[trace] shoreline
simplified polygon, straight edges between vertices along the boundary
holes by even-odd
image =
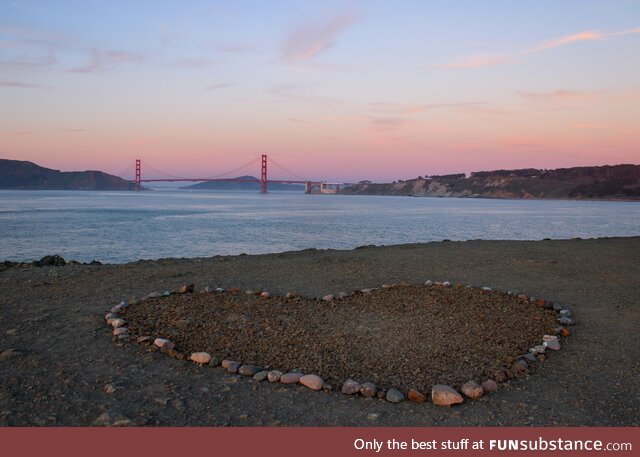
[[[0,387],[0,425],[88,426],[105,414],[114,419],[125,418],[131,425],[216,426],[417,426],[428,424],[443,426],[585,426],[640,426],[640,371],[637,329],[640,324],[639,304],[640,237],[537,241],[470,241],[396,245],[345,250],[308,250],[259,255],[154,260],[96,266],[44,267],[0,272],[0,320],[4,330],[0,335],[0,352],[15,348],[15,354],[0,361],[0,377],[6,381]],[[561,352],[543,363],[533,376],[509,382],[486,401],[482,399],[450,408],[438,408],[429,403],[390,405],[381,400],[344,398],[339,392],[313,393],[300,386],[283,390],[215,370],[203,370],[189,362],[171,359],[134,345],[115,345],[104,323],[104,310],[123,300],[195,282],[197,291],[207,286],[267,290],[275,296],[294,291],[305,297],[320,297],[329,293],[373,287],[386,283],[422,283],[427,279],[510,290],[548,299],[574,310],[578,323]]]

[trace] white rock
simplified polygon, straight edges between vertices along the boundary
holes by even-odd
[[[485,287],[487,286],[483,287],[482,286],[482,290],[487,291],[491,291],[493,290],[489,287]]]
[[[211,361],[211,357],[212,358],[210,354],[206,352],[197,352],[191,354],[190,359],[192,361],[195,363],[201,364],[207,364]]]
[[[110,325],[114,328],[116,328],[124,326],[126,323],[125,319],[117,318],[112,320]]]
[[[425,283],[426,286],[431,286],[433,285],[433,281],[429,280],[428,279]]]
[[[334,300],[334,296],[330,294],[329,294],[322,297],[322,300],[327,301],[329,302]]]
[[[323,379],[316,375],[312,374],[308,374],[301,377],[299,382],[309,388],[316,391],[321,390],[324,383]]]
[[[263,298],[270,298],[270,294],[266,291],[264,291],[259,295]]]
[[[446,281],[441,284],[445,287],[451,287],[451,283],[448,281]]]

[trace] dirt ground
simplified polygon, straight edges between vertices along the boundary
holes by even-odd
[[[74,426],[100,425],[233,426],[433,426],[609,425],[639,426],[640,418],[640,237],[587,240],[538,241],[469,241],[363,248],[350,251],[310,250],[269,255],[140,261],[123,265],[45,267],[0,272],[0,352],[5,351],[0,360],[0,424]],[[293,290],[309,298],[400,282],[421,283],[428,279],[515,291],[545,298],[571,308],[578,322],[560,352],[545,360],[531,376],[504,383],[497,393],[450,408],[404,402],[399,404],[330,392],[313,392],[304,387],[276,385],[174,359],[133,343],[115,344],[104,321],[104,312],[122,300],[195,282],[197,290],[203,286],[266,290],[278,296]]]

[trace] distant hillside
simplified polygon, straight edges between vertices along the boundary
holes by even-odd
[[[134,184],[112,175],[98,171],[66,172],[45,168],[28,161],[23,161],[0,159],[0,189],[45,190],[134,190]]]
[[[260,187],[260,182],[227,182],[215,181],[213,182],[203,182],[183,187],[181,189],[219,190],[242,190],[259,191]],[[268,190],[279,191],[301,191],[304,189],[304,185],[275,183],[268,183]],[[232,179],[253,180],[258,180],[258,178],[251,176],[241,176]]]
[[[365,182],[342,189],[341,193],[356,195],[396,195],[442,197],[457,197],[563,199],[640,199],[640,165],[621,165],[565,168],[552,170],[530,169],[505,170],[473,172],[468,178],[463,174],[422,177],[410,180],[391,183],[376,184]]]

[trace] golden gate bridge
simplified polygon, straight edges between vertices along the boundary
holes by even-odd
[[[318,193],[335,194],[344,186],[352,185],[352,183],[317,181],[305,179],[280,164],[272,158],[268,158],[266,153],[236,168],[217,175],[200,178],[185,177],[175,176],[156,169],[140,159],[136,159],[134,163],[130,164],[120,175],[121,177],[129,173],[131,168],[135,166],[135,178],[127,181],[134,183],[136,192],[143,189],[142,183],[161,182],[235,182],[260,183],[260,193],[266,194],[268,191],[268,183],[295,184],[304,184],[305,193]],[[258,163],[256,162],[261,162],[260,174],[260,178],[253,179],[234,177],[227,177]],[[296,179],[268,179],[268,169],[272,165],[282,170]],[[142,173],[142,167],[143,163],[146,171],[147,167],[158,175],[163,175],[159,178],[143,178]]]

